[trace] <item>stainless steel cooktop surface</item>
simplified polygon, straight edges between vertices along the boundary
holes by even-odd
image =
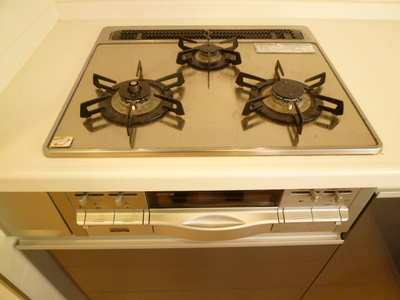
[[[315,39],[306,27],[217,27],[164,28],[144,27],[108,27],[103,29],[66,103],[44,145],[44,154],[49,157],[113,157],[136,156],[164,156],[291,155],[379,154],[382,144]]]

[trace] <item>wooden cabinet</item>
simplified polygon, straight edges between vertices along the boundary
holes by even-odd
[[[43,192],[28,193],[26,192],[2,192],[0,195],[0,224],[3,230],[8,234],[14,236],[68,236],[72,234],[58,211],[49,195]]]
[[[299,300],[339,245],[321,245],[319,246],[253,247],[219,248],[158,249],[104,250],[53,250],[53,254],[64,268],[91,300],[138,299],[150,300],[155,299],[206,299],[210,300],[231,299],[272,299]]]
[[[395,256],[395,249],[399,254],[400,226],[399,218],[400,208],[400,199],[375,199],[363,213],[338,250],[305,295],[301,300],[313,300],[317,299],[332,300],[340,299],[345,300],[356,300],[360,299],[378,300],[382,299],[389,300],[400,300],[400,255]]]

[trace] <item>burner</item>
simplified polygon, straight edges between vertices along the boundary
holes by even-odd
[[[296,81],[288,79],[284,79],[286,80],[281,80],[274,83],[272,87],[272,92],[275,97],[284,102],[290,103],[293,102],[297,102],[301,100],[304,93],[304,88],[302,84]]]
[[[304,81],[307,82],[318,80],[319,81],[309,86],[304,83],[280,77],[285,75],[278,60],[275,67],[275,73],[273,79],[266,79],[241,72],[238,76],[236,82],[239,86],[250,87],[250,100],[247,102],[243,111],[243,115],[248,115],[254,112],[266,117],[271,120],[281,123],[296,125],[298,134],[302,134],[303,124],[314,120],[320,116],[323,110],[330,112],[334,115],[343,115],[343,101],[320,95],[316,88],[322,86],[326,78],[326,73],[321,73]],[[333,108],[325,106],[324,101],[329,102],[337,106]],[[245,78],[254,81],[259,81],[255,84],[244,81]]]
[[[186,63],[193,67],[197,69],[210,71],[213,70],[217,70],[226,67],[230,64],[237,65],[241,63],[240,53],[233,51],[238,47],[238,43],[236,38],[234,38],[222,41],[220,44],[232,43],[232,46],[226,48],[210,43],[208,38],[207,43],[198,46],[193,48],[186,46],[185,42],[192,43],[196,44],[196,41],[184,38],[180,38],[178,44],[180,48],[184,51],[179,52],[177,58],[177,63],[182,65]]]
[[[81,112],[80,114],[82,118],[89,118],[94,114],[99,112],[109,121],[126,126],[131,125],[142,125],[153,121],[163,116],[171,111],[179,115],[183,115],[184,111],[181,103],[177,100],[173,99],[172,87],[179,86],[185,82],[182,73],[175,73],[157,80],[143,79],[141,75],[141,65],[139,62],[138,72],[140,75],[138,79],[130,80],[119,83],[112,86],[108,86],[101,83],[100,80],[106,81],[112,83],[116,83],[116,81],[97,74],[93,74],[93,82],[96,87],[106,90],[102,97],[81,103]],[[176,82],[166,85],[162,81],[170,80],[176,78]],[[90,110],[87,108],[99,102],[99,108]]]
[[[111,87],[115,92],[112,96],[108,90],[103,94],[109,95],[107,99],[99,104],[102,108],[101,113],[105,118],[111,122],[127,126],[128,122],[132,126],[143,125],[156,120],[171,111],[181,115],[183,114],[183,109],[180,103],[176,100],[172,99],[173,94],[160,80],[141,79],[143,80],[131,80],[119,83]],[[81,105],[85,107],[86,102]],[[94,78],[99,75],[94,74]],[[174,105],[178,106],[174,110]],[[162,98],[167,98],[166,100]]]
[[[81,103],[80,112],[81,118],[89,118],[93,115],[99,113],[107,120],[113,123],[126,126],[128,134],[131,138],[131,147],[133,142],[132,132],[134,127],[148,124],[166,115],[171,111],[178,115],[184,115],[184,111],[181,102],[173,98],[173,93],[170,88],[180,86],[185,82],[183,76],[180,72],[172,74],[156,80],[143,79],[141,62],[139,61],[137,73],[138,78],[119,83],[106,77],[97,74],[93,74],[93,82],[96,87],[104,90],[102,97],[91,100]],[[104,81],[116,84],[109,86],[101,83],[100,81]],[[100,107],[90,110],[88,108],[96,103]],[[169,81],[175,79],[177,80],[167,85],[162,82]]]

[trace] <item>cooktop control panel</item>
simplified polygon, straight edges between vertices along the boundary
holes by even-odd
[[[338,222],[347,221],[349,217],[349,207],[357,195],[360,189],[301,189],[295,190],[244,191],[196,192],[94,192],[66,193],[76,212],[78,225],[153,225],[151,215],[157,216],[171,213],[203,215],[210,212],[225,213],[231,213],[250,209],[253,214],[262,213],[268,219],[270,224],[277,223],[331,222]]]

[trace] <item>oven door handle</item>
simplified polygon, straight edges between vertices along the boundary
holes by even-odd
[[[218,209],[207,209],[203,210],[193,209],[151,209],[150,214],[149,225],[156,226],[163,226],[179,228],[190,230],[209,231],[226,231],[263,225],[279,223],[278,210],[275,206],[274,208],[242,208]]]
[[[279,223],[278,207],[250,208],[237,207],[235,208],[214,208],[192,209],[150,209],[149,225],[153,225],[154,234],[158,236],[167,236],[181,239],[199,241],[217,241],[230,240],[253,236],[270,232],[273,225]]]
[[[231,217],[232,216],[218,215],[207,215],[205,216],[201,216],[190,220],[183,223],[183,225],[192,227],[197,228],[225,228],[241,226],[246,224],[246,222],[237,218]]]

